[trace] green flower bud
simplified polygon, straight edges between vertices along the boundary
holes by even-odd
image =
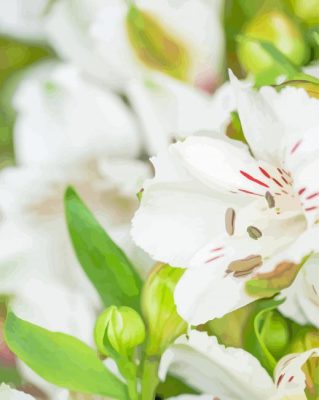
[[[94,336],[97,347],[100,352],[105,355],[113,355],[114,351],[118,354],[122,356],[130,357],[134,348],[145,340],[145,328],[143,320],[140,316],[134,309],[124,306],[122,307],[110,306],[100,314],[96,322],[94,332]]]
[[[178,315],[174,299],[174,290],[177,283],[183,274],[184,270],[180,268],[173,268],[168,265],[158,264],[152,271],[145,284],[142,295],[142,311],[147,324],[149,335],[146,351],[147,355],[160,355],[170,343],[172,343],[177,337],[186,332],[187,328],[186,322]]]
[[[289,343],[291,334],[287,320],[277,311],[269,311],[264,321],[263,326],[261,330],[261,337],[265,345],[272,355],[277,359],[281,358],[285,353],[285,351]]]
[[[318,0],[290,0],[294,13],[301,19],[306,23],[311,26],[318,25],[319,23],[319,11]]]
[[[279,11],[270,11],[258,15],[249,22],[244,31],[245,36],[252,39],[262,40],[270,42],[289,59],[296,65],[302,65],[307,58],[308,54],[308,50],[302,34],[297,25],[286,15]],[[271,58],[261,46],[256,42],[248,40],[241,40],[238,46],[238,57],[243,67],[248,71],[256,75],[261,72],[272,68],[273,62]]]

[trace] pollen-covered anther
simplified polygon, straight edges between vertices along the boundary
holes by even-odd
[[[233,208],[229,208],[226,210],[225,217],[225,225],[226,231],[231,237],[234,233],[235,227],[235,222],[236,214],[234,209]]]
[[[251,255],[243,259],[236,260],[230,263],[227,268],[226,273],[233,273],[234,277],[238,277],[247,275],[251,273],[254,269],[261,266],[262,264],[262,257],[259,255]]]
[[[257,227],[253,226],[248,226],[247,229],[248,234],[251,238],[255,240],[259,239],[262,235],[262,233]]]
[[[271,193],[268,190],[265,195],[265,198],[267,202],[269,208],[274,208],[275,206],[275,200]]]

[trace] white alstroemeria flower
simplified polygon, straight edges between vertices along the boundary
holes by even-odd
[[[287,88],[278,93],[268,86],[255,93],[249,86],[234,82],[238,103],[238,111],[249,148],[244,144],[221,137],[189,137],[184,141],[171,145],[168,154],[154,158],[155,178],[146,182],[140,207],[133,220],[132,232],[134,240],[156,260],[187,268],[176,288],[175,299],[179,313],[190,323],[196,325],[225,314],[252,301],[257,297],[247,294],[246,282],[252,279],[268,281],[274,278],[290,281],[303,257],[318,249],[319,226],[315,224],[319,216],[319,183],[317,171],[319,166],[319,144],[318,137],[319,115],[319,101],[309,97],[303,89]]]
[[[11,387],[7,385],[2,383],[0,386],[0,396],[1,400],[35,400],[35,398],[23,392],[10,388]]]
[[[128,79],[141,76],[149,70],[158,70],[188,82],[204,89],[214,88],[220,79],[224,53],[224,41],[221,21],[223,0],[197,0],[155,0],[151,1],[139,0],[132,3],[122,0],[60,0],[54,4],[47,20],[48,37],[56,50],[64,59],[72,61],[97,78],[116,88],[123,88]]]
[[[132,80],[126,90],[129,99],[141,122],[144,131],[146,144],[149,154],[157,154],[167,148],[167,146],[175,140],[184,138],[199,132],[219,132],[223,135],[230,121],[230,113],[235,110],[236,104],[234,93],[229,81],[225,83],[211,96],[195,88],[176,80],[162,74],[153,73],[145,80]]]
[[[19,38],[25,40],[43,40],[45,37],[44,22],[43,20],[50,6],[50,0],[0,0],[0,33],[3,34]]]
[[[287,299],[280,305],[279,310],[286,316],[301,324],[305,324],[310,323],[319,328],[319,275],[318,271],[319,265],[319,254],[311,256],[309,260],[305,264],[293,283],[290,287],[282,291],[281,295]]]
[[[137,125],[132,113],[120,98],[111,92],[103,89],[83,77],[78,69],[68,64],[50,63],[44,63],[30,71],[22,81],[14,96],[14,106],[18,114],[15,129],[15,152],[18,165],[68,164],[67,165],[107,156],[113,157],[134,157],[140,152],[140,141]]]
[[[179,377],[195,389],[204,393],[210,393],[210,399],[231,400],[245,400],[249,399],[260,400],[306,400],[305,392],[306,386],[305,375],[301,368],[311,357],[319,357],[319,349],[315,348],[303,353],[289,355],[280,360],[276,367],[273,381],[255,357],[242,349],[229,347],[218,344],[216,337],[210,337],[204,332],[190,331],[188,335],[181,336],[162,356],[159,373],[160,380],[164,380],[168,371]],[[201,399],[201,395],[196,398]],[[204,394],[203,399],[207,398]]]

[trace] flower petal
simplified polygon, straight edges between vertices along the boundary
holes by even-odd
[[[319,348],[314,348],[302,353],[290,354],[282,358],[278,363],[276,367],[274,375],[279,394],[284,395],[303,395],[306,387],[306,378],[304,373],[301,368],[310,358],[315,357],[319,357]]]
[[[35,400],[35,398],[21,391],[20,391],[13,389],[12,389],[7,385],[3,383],[0,386],[0,398],[3,400]]]
[[[188,335],[180,337],[164,354],[162,358],[159,373],[160,379],[164,380],[168,370],[178,376],[195,388],[205,393],[212,393],[222,399],[228,399],[245,400],[249,399],[260,400],[266,400],[274,391],[274,386],[270,377],[261,365],[257,359],[242,349],[228,348],[218,344],[216,337],[209,337],[205,332],[190,331]]]
[[[287,153],[293,151],[294,147],[307,131],[319,125],[319,101],[309,97],[304,90],[291,87],[284,88],[279,93],[274,89],[270,87],[264,87],[257,92],[253,90],[249,84],[239,82],[235,76],[230,71],[230,78],[234,88],[237,98],[237,105],[240,118],[245,136],[256,158],[270,162],[280,167]]]

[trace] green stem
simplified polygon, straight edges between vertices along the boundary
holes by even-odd
[[[159,381],[158,375],[159,359],[158,357],[151,357],[145,356],[143,363],[142,376],[141,387],[142,385],[141,400],[155,400],[156,389],[158,385]]]

